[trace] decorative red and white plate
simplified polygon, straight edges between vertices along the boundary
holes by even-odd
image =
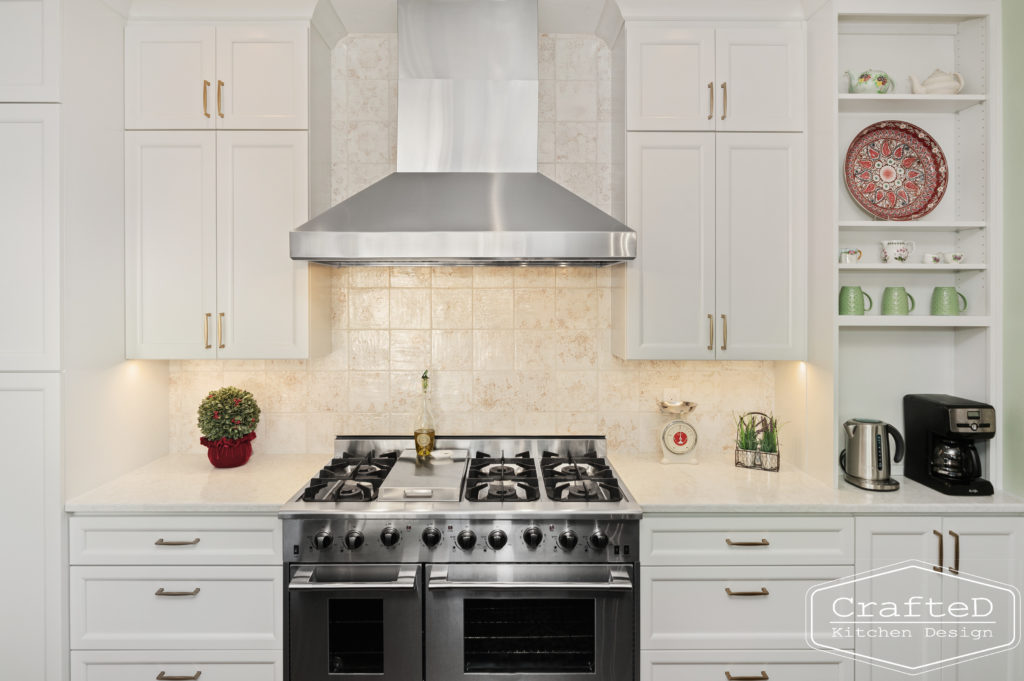
[[[948,181],[948,166],[942,149],[927,132],[909,122],[889,120],[872,124],[859,133],[848,149],[845,166],[845,181],[850,194],[863,209],[881,219],[899,221],[919,219],[935,209],[945,194]]]

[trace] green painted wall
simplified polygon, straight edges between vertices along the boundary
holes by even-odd
[[[1004,306],[1005,331],[1004,338],[1004,407],[1000,425],[1003,440],[1005,463],[1005,488],[1024,495],[1024,377],[1024,306],[1021,301],[1024,296],[1024,266],[1019,262],[1024,250],[1024,88],[1020,87],[1024,80],[1024,3],[1020,0],[1003,0],[1004,90],[1004,151],[1005,165],[1004,188],[1005,195]]]

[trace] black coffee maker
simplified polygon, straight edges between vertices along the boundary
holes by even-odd
[[[994,494],[992,484],[981,477],[982,469],[975,442],[994,438],[996,430],[995,409],[990,405],[949,395],[935,394],[917,394],[904,396],[905,435],[907,448],[904,466],[905,476],[946,494],[978,496]]]

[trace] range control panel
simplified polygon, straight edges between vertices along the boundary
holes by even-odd
[[[358,562],[362,563],[423,562],[449,563],[468,562],[602,563],[633,562],[637,560],[639,529],[636,521],[566,520],[529,521],[519,520],[340,518],[290,520],[284,523],[284,555],[287,562]]]

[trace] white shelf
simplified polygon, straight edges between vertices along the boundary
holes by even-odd
[[[949,272],[982,271],[988,269],[986,264],[933,264],[917,263],[898,265],[879,263],[869,263],[865,264],[850,263],[836,265],[840,271],[881,272]]]
[[[983,103],[987,100],[985,95],[926,95],[902,94],[870,95],[853,94],[838,94],[839,113],[875,113],[879,114],[892,113],[955,113]]]
[[[989,327],[992,322],[991,317],[985,316],[972,316],[968,315],[954,316],[910,315],[897,316],[867,315],[863,316],[851,315],[838,315],[836,324],[841,328],[891,328],[895,327],[912,328],[970,328]]]
[[[984,229],[988,224],[984,221],[952,221],[948,222],[932,221],[892,221],[870,220],[851,220],[849,221],[838,221],[838,227],[844,231],[861,231],[865,232],[895,230],[928,232],[957,232]]]

